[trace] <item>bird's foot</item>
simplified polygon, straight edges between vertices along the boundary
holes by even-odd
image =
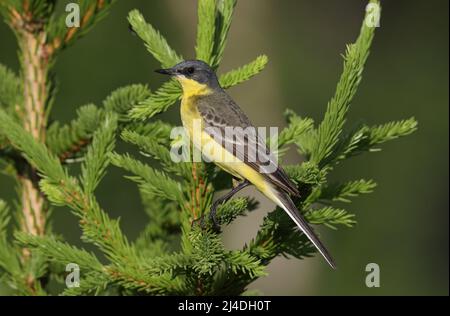
[[[196,219],[192,220],[191,227],[192,228],[196,227],[197,226],[201,228],[203,231],[206,227],[205,220],[204,221],[204,216],[202,216]]]
[[[217,221],[216,212],[216,205],[213,205],[210,210],[209,217],[210,220],[212,224],[212,228],[214,232],[219,233],[221,232],[221,228],[218,219]]]
[[[216,217],[216,207],[212,206],[208,218],[209,218],[209,222],[208,224],[205,220],[205,214],[200,217],[192,221],[191,227],[199,226],[202,230],[211,229],[216,233],[220,233],[221,232],[221,228],[219,222]]]

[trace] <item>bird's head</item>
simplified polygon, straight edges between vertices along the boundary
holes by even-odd
[[[172,76],[175,78],[181,83],[184,93],[193,94],[200,94],[209,90],[219,87],[218,79],[215,73],[207,63],[197,60],[188,60],[180,63],[169,69],[159,69],[155,71],[158,73]]]

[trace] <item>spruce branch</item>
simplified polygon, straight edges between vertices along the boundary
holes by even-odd
[[[215,40],[215,36],[216,0],[198,0],[198,20],[197,29],[196,52],[196,56],[198,60],[201,60],[211,65],[213,54]]]
[[[8,225],[11,219],[10,210],[7,204],[2,200],[0,200],[0,271],[6,272],[9,282],[15,284],[16,287],[23,285],[22,283],[17,281],[22,279],[22,271],[19,259],[13,245],[9,242],[8,237]],[[26,286],[25,289],[26,292]]]
[[[80,9],[80,23],[79,27],[67,27],[66,22],[67,16],[64,14],[58,16],[54,14],[51,16],[51,20],[48,27],[48,45],[49,50],[55,53],[66,48],[88,33],[96,24],[106,17],[115,1],[116,0],[81,0],[77,3]]]
[[[234,251],[230,251],[226,256],[226,264],[230,266],[230,270],[237,275],[241,274],[245,274],[249,276],[249,278],[254,279],[268,275],[266,271],[265,266],[262,265],[260,260],[250,254],[246,252]]]
[[[177,163],[172,160],[169,149],[165,146],[161,144],[156,140],[145,135],[140,134],[130,130],[124,130],[121,135],[122,139],[127,142],[137,145],[145,154],[149,155],[155,159],[159,160],[165,171],[173,173],[187,179],[191,176],[191,166],[189,162],[183,163]]]
[[[165,122],[159,120],[155,120],[155,121],[143,123],[141,122],[136,123],[132,123],[127,126],[126,130],[132,131],[142,136],[150,137],[155,141],[163,145],[169,146],[171,142],[170,136],[173,126]]]
[[[349,203],[351,198],[364,194],[371,193],[377,184],[372,180],[368,180],[360,179],[362,180],[351,181],[344,183],[333,183],[320,187],[317,193],[317,198],[322,202],[336,202],[336,201]]]
[[[162,67],[167,68],[171,67],[183,60],[181,56],[180,56],[170,47],[165,39],[151,24],[147,23],[141,13],[137,10],[132,10],[128,16],[128,20],[131,26],[138,36],[143,40],[146,47],[149,52],[160,62]]]
[[[87,274],[82,275],[79,283],[80,287],[73,287],[67,288],[60,294],[63,296],[69,296],[92,295],[102,295],[106,290],[111,281],[106,273],[93,271],[89,271]]]
[[[326,182],[326,171],[320,169],[317,165],[310,161],[306,161],[300,165],[289,165],[285,166],[285,170],[288,175],[292,181],[294,181],[297,185],[306,184],[314,185],[318,185],[322,184]]]
[[[173,252],[175,253],[166,254],[155,257],[147,261],[145,265],[146,270],[150,272],[159,274],[164,273],[172,273],[175,275],[181,275],[185,274],[188,269],[194,264],[192,256],[182,253],[177,253]]]
[[[92,159],[99,159],[90,167],[86,166],[84,179],[93,179],[84,192],[74,178],[69,176],[67,172],[62,166],[58,158],[47,150],[44,144],[36,142],[31,135],[0,110],[0,119],[1,127],[0,132],[5,133],[8,138],[14,146],[23,152],[26,158],[40,173],[43,178],[40,182],[40,187],[50,200],[57,205],[66,205],[72,209],[76,215],[80,217],[80,221],[83,231],[83,239],[97,245],[109,257],[117,261],[128,261],[135,257],[126,239],[122,234],[117,221],[111,220],[100,207],[91,193],[103,171],[105,164],[104,160],[108,156],[110,147],[108,140],[108,129],[113,130],[115,125],[111,123],[111,118],[107,118],[96,135],[99,139],[93,142],[97,144],[103,143],[105,149],[98,152],[92,152],[92,157],[87,160],[88,165]]]
[[[165,111],[178,100],[181,96],[181,88],[177,82],[173,80],[170,80],[162,85],[160,88],[150,95],[150,97],[145,100],[141,102],[130,110],[130,118],[137,120],[142,120],[150,118],[160,113]]]
[[[296,142],[301,143],[304,135],[312,131],[314,122],[311,118],[300,118],[297,114],[290,110],[285,110],[285,116],[289,126],[282,130],[277,139],[278,143],[278,155],[281,156],[288,150],[287,146]],[[268,146],[275,140],[269,139],[268,142]]]
[[[131,291],[131,293],[141,293],[155,295],[181,295],[186,294],[186,289],[181,278],[174,278],[171,273],[165,273],[157,275],[148,274],[141,270],[133,269],[130,267],[125,268],[125,267],[118,265],[107,269],[107,273],[112,280],[114,282],[125,290]]]
[[[369,53],[369,49],[374,35],[375,27],[369,27],[364,19],[359,36],[355,43],[348,45],[344,58],[344,65],[342,74],[336,88],[335,95],[328,104],[323,121],[319,125],[317,131],[314,136],[315,140],[314,147],[311,153],[311,160],[319,165],[330,155],[338,142],[345,122],[345,116],[355,95],[360,82],[361,82],[363,69]]]
[[[218,67],[222,59],[226,44],[234,10],[237,0],[218,0],[216,10],[215,31],[214,46],[212,59],[210,65],[215,69]]]
[[[22,106],[23,90],[22,84],[19,78],[10,70],[4,66],[0,64],[0,108],[8,109],[8,112],[11,113],[17,108]]]
[[[152,194],[166,198],[169,200],[183,202],[182,189],[179,183],[169,177],[166,173],[157,170],[133,158],[127,154],[125,156],[115,153],[110,155],[111,163],[116,166],[124,169],[135,175],[127,177],[137,183],[138,183],[141,189],[142,190],[147,193]]]
[[[130,109],[147,99],[151,95],[150,91],[147,86],[138,84],[131,85],[119,88],[111,93],[103,102],[103,106],[106,111],[114,112],[118,114],[120,122],[128,122],[129,119],[127,115]]]
[[[158,196],[147,191],[140,190],[141,199],[145,211],[149,218],[149,220],[146,226],[141,232],[137,239],[133,243],[140,254],[152,256],[153,257],[161,255],[170,249],[169,244],[173,243],[175,239],[180,232],[180,221],[179,214],[173,211],[173,209],[178,208],[177,203]]]
[[[192,267],[194,271],[197,275],[196,278],[206,275],[212,276],[213,272],[212,271],[217,268],[225,257],[225,249],[219,236],[210,232],[204,232],[199,229],[193,229],[188,236],[192,247],[190,255],[192,256],[194,263]]]
[[[130,122],[126,114],[130,108],[144,100],[150,95],[150,91],[146,85],[134,84],[115,89],[103,102],[103,107],[98,107],[93,104],[89,104],[81,107],[77,110],[77,118],[73,120],[69,123],[61,126],[58,122],[53,123],[49,128],[47,132],[47,146],[64,162],[71,158],[76,158],[80,156],[84,153],[84,149],[90,144],[93,134],[98,126],[98,122],[102,120],[109,111],[117,114],[120,128],[126,127]]]
[[[39,183],[42,175],[49,186],[53,178],[62,178],[67,177],[62,168],[55,164],[54,157],[47,152],[44,145],[47,140],[47,132],[48,118],[54,101],[55,91],[52,69],[55,63],[57,52],[74,39],[87,32],[94,23],[100,19],[105,10],[114,1],[106,0],[88,1],[84,0],[79,2],[83,15],[80,28],[73,28],[67,29],[65,25],[65,16],[56,17],[56,1],[50,0],[44,0],[32,1],[6,0],[0,2],[0,13],[15,35],[18,43],[20,62],[20,78],[16,78],[13,74],[0,67],[0,105],[7,107],[8,114],[18,122],[25,129],[21,130],[13,126],[13,131],[6,136],[18,151],[23,151],[23,146],[33,146],[25,155],[28,161],[40,166],[40,171],[46,175],[39,174],[35,168],[16,153],[7,149],[8,165],[16,171],[8,173],[15,176],[19,184],[19,189],[21,212],[18,216],[22,230],[34,235],[44,236],[48,227],[48,219],[49,213],[48,204],[39,188]],[[23,272],[27,291],[32,294],[39,294],[44,293],[40,279],[47,271],[46,264],[35,254],[24,248],[22,252]],[[3,151],[4,135],[0,139],[0,147]],[[18,141],[17,136],[25,136],[25,142]],[[3,121],[5,112],[0,113]],[[3,165],[6,160],[0,159]],[[9,122],[4,122],[9,126]]]
[[[114,149],[115,139],[115,132],[117,128],[117,119],[116,114],[108,113],[102,125],[94,134],[93,141],[86,154],[84,164],[83,162],[82,169],[81,182],[87,195],[92,194],[104,175],[106,167],[108,166],[109,160],[108,154]]]
[[[263,70],[268,62],[268,57],[265,55],[260,55],[253,61],[247,64],[220,76],[219,81],[222,87],[226,89],[246,81],[248,80]]]
[[[41,175],[57,183],[60,179],[68,179],[67,173],[60,164],[59,159],[48,151],[45,145],[35,140],[35,138],[17,123],[16,123],[14,119],[2,110],[0,108],[0,133],[5,134],[14,147],[24,154],[26,159],[36,168],[41,171]]]
[[[418,122],[413,118],[409,119],[395,122],[390,122],[385,124],[374,126],[369,129],[368,138],[369,142],[368,145],[373,151],[373,146],[384,143],[384,142],[395,139],[399,137],[408,135],[412,133],[417,130]]]
[[[364,125],[353,130],[342,137],[336,147],[337,147],[333,154],[326,160],[330,163],[332,162],[337,163],[344,159],[361,154],[365,152],[375,152],[381,150],[377,146],[385,142],[409,135],[418,129],[418,123],[413,117],[405,120],[389,122],[385,124],[377,125],[371,127]]]
[[[92,104],[88,104],[79,108],[77,111],[77,118],[73,120],[68,124],[62,125],[58,122],[53,123],[48,130],[46,144],[53,153],[59,157],[61,161],[64,161],[75,156],[84,148],[89,144],[94,132],[96,129],[103,115],[102,110]]]
[[[6,203],[2,200],[0,200],[0,237],[2,240],[6,240],[7,236],[7,230],[8,224],[10,220],[9,211],[9,209]]]
[[[277,209],[269,213],[264,219],[259,231],[254,239],[252,239],[250,243],[243,248],[257,258],[259,258],[263,264],[267,265],[272,259],[280,255],[286,256],[290,255],[298,259],[312,256],[316,250],[304,234],[300,234],[286,213],[282,210],[278,208]]]
[[[247,198],[235,198],[228,201],[222,205],[218,207],[217,212],[217,219],[221,225],[227,225],[232,223],[238,216],[245,216],[247,211],[251,211],[257,208],[258,204],[257,202],[251,199]]]
[[[100,272],[103,270],[103,266],[94,254],[88,252],[82,249],[77,248],[59,240],[52,236],[35,236],[22,232],[16,232],[14,236],[16,241],[24,246],[38,250],[43,254],[53,260],[66,266],[69,263],[75,263],[80,266],[81,269],[85,271],[93,271]]]
[[[324,208],[306,211],[305,215],[306,219],[312,224],[320,225],[322,224],[332,229],[336,229],[336,225],[343,225],[348,227],[352,227],[356,223],[355,218],[354,220],[355,215],[347,212],[346,210],[333,208],[334,207],[324,207]]]

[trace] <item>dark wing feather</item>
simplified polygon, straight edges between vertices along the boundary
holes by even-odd
[[[251,131],[256,131],[248,118],[235,102],[223,90],[209,95],[198,97],[197,102],[198,109],[205,123],[205,131],[218,142],[222,144],[227,150],[244,161],[247,165],[261,173],[272,183],[286,192],[295,196],[299,196],[300,194],[297,188],[288,177],[285,172],[277,163],[275,156],[268,149],[263,138]],[[235,137],[228,137],[226,130],[227,127],[235,128],[239,127],[242,129],[235,130]],[[248,145],[256,142],[258,146],[250,146]],[[243,130],[248,133],[239,133]]]

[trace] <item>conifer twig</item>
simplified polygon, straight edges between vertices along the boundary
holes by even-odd
[[[56,123],[46,126],[53,98],[49,73],[58,51],[73,43],[105,15],[113,0],[79,1],[82,15],[82,26],[79,30],[63,28],[61,16],[55,15],[53,0],[37,0],[30,6],[28,0],[0,1],[0,13],[16,32],[23,56],[20,77],[0,64],[0,171],[19,179],[28,197],[36,199],[15,210],[0,199],[0,281],[5,280],[14,293],[30,295],[57,294],[45,283],[50,278],[61,284],[64,267],[69,263],[77,263],[81,270],[80,286],[63,290],[62,295],[244,295],[249,284],[268,273],[266,268],[277,255],[302,259],[313,256],[316,250],[306,236],[300,233],[291,219],[282,209],[276,208],[264,218],[255,236],[240,249],[228,250],[208,216],[215,197],[221,190],[233,188],[233,178],[211,163],[186,161],[175,162],[172,155],[181,142],[192,155],[192,146],[182,141],[173,126],[160,120],[144,121],[166,110],[181,97],[181,87],[172,79],[153,91],[140,84],[125,86],[114,91],[98,106],[91,104],[80,107],[75,118],[67,124]],[[358,196],[372,192],[376,186],[375,181],[362,179],[329,181],[328,175],[344,160],[363,153],[377,151],[382,143],[413,133],[418,127],[414,118],[372,126],[360,125],[347,131],[345,125],[348,110],[359,85],[374,33],[374,28],[363,22],[358,39],[346,49],[344,68],[333,97],[327,105],[323,120],[316,125],[311,118],[300,116],[289,109],[285,114],[287,125],[278,136],[278,154],[283,155],[292,145],[305,158],[301,164],[282,166],[302,195],[293,201],[309,223],[335,229],[355,226],[356,216],[347,203]],[[96,198],[95,192],[111,164],[125,171],[127,179],[136,183],[148,221],[134,241],[121,230],[119,219],[113,219]],[[197,34],[195,46],[196,58],[206,60],[215,70],[219,68],[225,49],[236,0],[199,0]],[[170,67],[182,60],[181,54],[175,52],[160,32],[136,9],[128,14],[128,21],[151,55],[164,67]],[[69,244],[49,229],[45,210],[49,204],[67,207],[78,219],[82,233],[81,240],[95,246],[101,256]],[[216,220],[220,226],[228,225],[256,208],[258,203],[247,197],[236,197],[218,206]],[[261,55],[253,61],[219,76],[221,85],[226,88],[242,83],[262,71],[268,62],[267,56]],[[118,140],[135,145],[142,155],[133,155],[114,145]],[[68,162],[80,164],[79,168],[68,168]],[[18,227],[11,219],[17,217],[21,220]],[[38,202],[31,191],[39,195],[43,202]],[[369,0],[377,8],[379,1]],[[128,210],[123,210],[123,216],[130,216]],[[274,139],[266,140],[272,146]],[[80,171],[71,175],[72,169]]]

